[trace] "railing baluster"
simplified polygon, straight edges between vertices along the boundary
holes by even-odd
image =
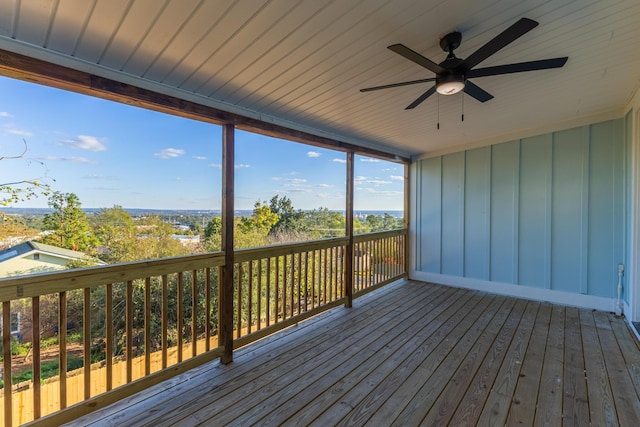
[[[114,337],[113,326],[113,284],[109,283],[106,285],[105,298],[105,312],[106,334],[106,376],[106,387],[107,391],[111,390],[113,386],[113,357],[114,353],[113,348]]]
[[[67,385],[66,381],[67,361],[67,348],[66,344],[67,338],[67,321],[66,298],[66,292],[64,291],[59,293],[59,329],[58,333],[59,353],[59,375],[60,405],[60,409],[66,408],[67,404]]]
[[[2,330],[3,340],[3,368],[4,402],[4,426],[12,426],[12,394],[11,361],[12,352],[11,351],[11,324],[10,301],[4,301],[2,305],[2,312],[3,326]]]
[[[328,257],[327,252],[328,252],[327,248],[323,248],[323,274],[322,287],[323,285],[322,303],[323,305],[327,303],[327,289],[329,276],[328,271]]]
[[[133,281],[129,279],[126,283],[125,314],[125,347],[126,369],[126,383],[130,383],[132,380],[132,354],[133,356],[132,347],[133,323]]]
[[[210,351],[211,329],[211,270],[208,266],[205,269],[205,352]]]
[[[297,281],[296,279],[297,285],[297,304],[298,308],[297,313],[300,314],[301,312],[301,300],[302,294],[301,289],[303,276],[302,278],[301,252],[298,252],[297,255]]]
[[[282,282],[282,292],[283,290],[282,297],[282,318],[284,321],[287,317],[287,308],[286,310],[287,302],[287,294],[288,278],[287,280],[288,272],[287,265],[288,255],[284,255],[282,258],[283,265],[282,270],[283,279]]]
[[[295,254],[290,254],[290,261],[290,317],[294,317],[294,311],[295,303],[294,305],[295,293],[296,280],[295,277]]]
[[[240,338],[242,335],[242,263],[238,263],[238,271],[236,288],[237,292],[237,306],[236,310],[237,314],[237,338]]]
[[[151,371],[151,277],[145,277],[144,298],[144,329],[145,351],[145,375],[149,375]]]
[[[317,306],[316,301],[316,286],[317,282],[316,273],[316,255],[317,251],[315,250],[311,252],[312,259],[311,262],[311,292],[312,308],[315,308]]]
[[[256,331],[260,330],[261,328],[262,304],[261,305],[262,299],[262,259],[257,259],[258,267],[258,273],[257,271],[258,276],[257,297],[257,324]]]
[[[162,296],[161,331],[162,339],[162,368],[165,369],[168,363],[168,276],[165,274],[161,276],[162,282]]]
[[[270,304],[271,296],[271,266],[272,258],[268,257],[266,260],[266,298],[265,302],[266,308],[265,306],[266,318],[266,327],[270,326],[271,310]]]
[[[251,333],[252,330],[253,316],[252,308],[253,304],[253,261],[248,261],[248,279],[247,302],[247,333]]]
[[[84,399],[89,399],[91,395],[91,288],[84,288],[83,293],[84,293],[83,308],[83,343],[84,347],[83,362],[84,384]]]
[[[32,365],[33,391],[34,399],[33,403],[34,419],[37,419],[41,417],[41,370],[40,337],[40,297],[35,295],[32,299],[32,345]]]
[[[337,265],[338,265],[336,257],[337,257],[337,251],[332,246],[331,251],[331,269],[332,275],[330,300],[333,301],[337,298],[337,288],[338,270]]]
[[[197,307],[198,303],[197,280],[197,270],[193,269],[192,272],[192,320],[191,325],[192,333],[192,357],[195,357],[197,354],[197,335],[196,331],[197,323],[197,314],[198,312]]]
[[[308,311],[308,300],[309,296],[308,287],[308,253],[306,250],[304,253],[304,264],[301,263],[300,267],[301,267],[304,277],[304,312]]]
[[[177,275],[177,341],[178,339],[177,348],[177,362],[181,362],[183,357],[183,329],[184,325],[183,312],[183,272],[178,272]]]
[[[275,293],[274,291],[275,299],[274,304],[275,322],[278,322],[279,314],[280,313],[279,308],[279,298],[280,292],[279,288],[280,282],[280,257],[278,256],[274,258],[275,264]]]

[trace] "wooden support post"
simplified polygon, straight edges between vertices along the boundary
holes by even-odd
[[[344,262],[345,268],[344,276],[345,284],[345,295],[347,299],[345,305],[348,309],[352,307],[354,279],[354,270],[353,266],[354,258],[354,253],[353,249],[354,241],[353,237],[354,191],[354,152],[352,151],[347,153],[347,166],[346,189],[346,209],[345,213],[346,219],[346,234],[348,242],[344,256],[346,261]]]
[[[11,330],[10,301],[3,301],[2,306],[2,312],[3,326],[2,330],[3,348],[3,362],[4,414],[4,426],[12,426],[12,388],[11,359],[12,355],[11,348]]]
[[[404,167],[404,210],[403,227],[406,231],[409,229],[410,211],[410,195],[409,164],[405,162]],[[409,270],[409,234],[408,231],[404,238],[404,246],[403,267],[404,271],[408,276]]]
[[[35,295],[32,299],[32,362],[32,375],[34,392],[33,390],[34,401],[33,403],[34,419],[37,419],[41,417],[41,363],[40,340],[40,297]]]
[[[222,250],[225,255],[225,263],[221,270],[221,276],[219,284],[219,334],[220,344],[224,349],[221,358],[221,363],[227,364],[233,361],[233,295],[234,247],[234,145],[235,128],[233,124],[224,124],[223,130],[222,177],[222,228],[221,232]]]

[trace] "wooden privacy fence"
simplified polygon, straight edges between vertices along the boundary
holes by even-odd
[[[3,425],[15,425],[43,417],[49,423],[65,422],[220,356],[224,350],[218,342],[219,288],[221,269],[224,265],[224,253],[215,253],[74,270],[0,280],[3,325],[10,325],[13,313],[21,313],[21,324],[33,328],[22,337],[30,336],[31,381],[12,385],[12,349],[17,346],[9,328],[2,328],[4,389],[0,393],[4,401]],[[240,250],[234,252],[233,279],[233,347],[237,348],[335,306],[348,303],[346,287],[351,286],[355,297],[406,275],[406,229],[353,236],[352,272],[347,271],[348,237]],[[56,342],[53,347],[60,369],[57,375],[43,381],[41,371],[52,348],[42,349],[45,342]],[[80,369],[67,368],[74,360],[79,363]]]

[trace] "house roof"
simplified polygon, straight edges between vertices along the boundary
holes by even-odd
[[[404,155],[420,155],[497,142],[621,116],[640,84],[640,3],[636,0],[479,1],[403,0],[342,1],[328,0],[208,0],[129,1],[123,0],[70,2],[44,1],[0,2],[0,48],[151,90],[299,130]],[[398,42],[439,63],[446,56],[438,45],[439,38],[456,29],[464,35],[457,56],[464,58],[522,17],[534,19],[541,25],[482,62],[481,67],[564,56],[570,57],[566,65],[560,69],[478,78],[474,82],[496,97],[483,104],[468,96],[433,96],[416,108],[407,112],[404,108],[428,88],[431,82],[362,94],[360,88],[430,77],[434,74],[385,48]]]
[[[86,255],[85,253],[57,247],[50,245],[32,241],[28,241],[18,245],[10,247],[1,251],[0,252],[0,263],[17,257],[22,257],[34,253],[38,253],[45,254],[67,259],[83,259]]]

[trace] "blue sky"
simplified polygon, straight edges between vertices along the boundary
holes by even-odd
[[[97,208],[118,205],[129,208],[166,209],[221,209],[221,127],[3,77],[0,77],[0,159],[0,184],[28,179],[38,179],[49,184],[53,190],[76,193],[85,208]],[[271,138],[237,130],[235,167],[236,179],[236,209],[251,209],[257,200],[267,201],[276,194],[290,198],[296,209],[326,208],[343,211],[345,204],[346,153]],[[355,210],[403,210],[403,165],[361,156],[356,156]],[[14,205],[22,207],[47,207],[47,198],[41,197]],[[8,159],[22,153],[25,140],[29,149],[24,159]]]

